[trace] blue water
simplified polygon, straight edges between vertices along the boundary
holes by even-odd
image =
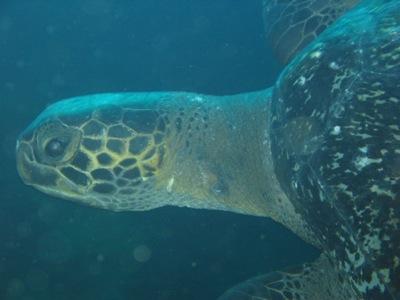
[[[214,299],[229,287],[250,277],[315,258],[317,252],[286,229],[267,219],[220,212],[172,208],[168,207],[149,212],[133,213],[114,213],[86,207],[44,195],[24,185],[17,176],[14,158],[15,138],[43,108],[59,99],[88,93],[127,91],[180,90],[220,95],[256,90],[272,85],[281,69],[269,51],[264,35],[259,1],[205,0],[134,1],[80,0],[52,0],[20,1],[3,0],[0,4],[0,105],[2,112],[0,120],[0,292],[0,299],[42,300],[51,299],[132,299],[139,300]]]

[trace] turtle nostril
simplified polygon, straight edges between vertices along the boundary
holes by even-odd
[[[45,150],[46,154],[53,158],[59,157],[60,156],[64,153],[65,149],[65,143],[59,139],[57,138],[53,138],[55,139],[51,139],[46,145]]]

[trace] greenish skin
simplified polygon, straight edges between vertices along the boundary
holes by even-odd
[[[258,92],[220,97],[181,92],[104,94],[79,97],[61,101],[47,108],[20,136],[17,145],[17,169],[25,183],[51,195],[114,211],[147,210],[166,205],[223,210],[272,218],[322,250],[321,256],[315,262],[253,278],[227,291],[220,300],[281,299],[398,299],[400,295],[400,79],[400,5],[394,1],[373,0],[365,1],[347,13],[295,56],[282,73],[274,87]],[[297,8],[298,1],[278,1],[283,4]],[[299,52],[297,42],[287,52],[289,58],[293,49]]]

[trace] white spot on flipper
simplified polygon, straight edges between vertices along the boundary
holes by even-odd
[[[323,53],[319,50],[312,52],[310,55],[311,58],[320,58],[322,54]]]
[[[335,160],[339,160],[343,158],[344,156],[344,154],[339,152],[336,152],[334,155]]]
[[[297,83],[301,86],[304,86],[306,82],[306,78],[304,76],[300,76],[298,80],[297,79]]]
[[[329,68],[333,70],[339,70],[340,68],[340,66],[335,62],[333,61],[329,64]]]
[[[370,191],[377,194],[378,195],[385,195],[393,199],[395,199],[396,195],[392,192],[389,190],[383,189],[378,186],[379,185],[374,184],[370,189]]]
[[[353,253],[346,248],[345,247],[346,256],[347,254],[347,259],[352,263],[352,267],[355,268],[357,268],[361,266],[365,263],[365,259],[364,255],[360,252],[358,251]],[[356,254],[357,252],[358,256]]]
[[[367,146],[363,146],[365,147],[361,147],[359,148],[360,152],[365,153],[365,155],[368,151],[368,150]]]
[[[355,162],[354,163],[357,169],[360,170],[369,165],[375,163],[381,163],[382,161],[382,159],[373,159],[366,156],[358,156],[355,160]]]
[[[332,135],[339,135],[341,132],[341,127],[339,126],[334,126],[333,130],[332,131]]]
[[[364,247],[367,249],[380,250],[381,248],[381,240],[378,234],[366,234],[364,238]]]
[[[364,281],[360,284],[356,284],[358,289],[362,292],[365,293],[369,290],[371,290],[375,288],[377,288],[383,293],[385,290],[385,285],[383,284],[390,282],[390,274],[389,269],[385,268],[386,269],[382,269],[377,272],[372,272],[370,281]]]
[[[167,186],[166,190],[167,188],[167,192],[171,193],[172,191],[172,187],[174,183],[174,177],[171,177],[168,182]]]
[[[393,259],[394,264],[393,264],[396,269],[400,264],[400,260],[399,257],[395,256]]]
[[[194,102],[200,102],[198,103],[204,102],[204,98],[203,98],[200,96],[197,95],[192,98],[190,99]]]

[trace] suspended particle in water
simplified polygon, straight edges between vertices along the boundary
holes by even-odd
[[[134,259],[138,262],[143,263],[148,261],[151,257],[152,252],[150,248],[148,246],[144,245],[140,245],[134,248],[133,253]]]

